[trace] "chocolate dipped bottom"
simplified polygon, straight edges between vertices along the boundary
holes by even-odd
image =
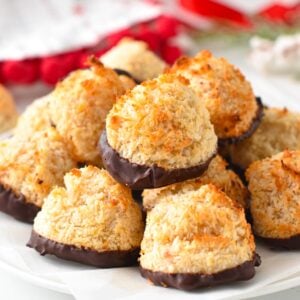
[[[271,238],[259,237],[257,238],[272,248],[279,248],[283,249],[292,250],[300,249],[300,234],[287,238]]]
[[[143,197],[142,194],[143,190],[133,190],[131,191],[133,199],[138,203],[141,203],[141,205],[143,201]]]
[[[118,250],[98,252],[94,250],[89,249],[79,248],[75,246],[65,244],[51,240],[40,235],[32,229],[30,240],[28,241],[27,246],[34,249],[38,252],[43,256],[48,254],[53,255],[57,257],[62,259],[76,262],[101,268],[125,267],[126,266],[136,265],[139,252],[139,248],[135,248],[131,250]]]
[[[229,145],[230,144],[234,144],[239,142],[251,136],[258,127],[260,123],[263,116],[263,105],[260,97],[256,97],[256,101],[258,106],[256,116],[253,118],[252,123],[247,131],[240,135],[241,136],[226,138],[219,138],[218,140],[218,144],[221,146]]]
[[[149,188],[156,188],[193,178],[200,176],[207,170],[209,164],[216,154],[216,150],[207,161],[196,166],[171,170],[167,170],[156,165],[149,166],[132,163],[127,159],[120,156],[119,153],[108,144],[106,130],[104,130],[100,138],[99,145],[101,152],[103,164],[114,179],[134,190],[139,190]]]
[[[0,183],[0,211],[1,211],[11,216],[20,221],[32,224],[35,217],[41,208],[31,203],[26,202],[25,196],[21,194],[17,196],[12,189],[6,188]]]
[[[123,75],[128,77],[133,80],[136,84],[140,84],[142,82],[133,77],[130,73],[125,70],[117,68],[112,69],[120,76],[121,75]]]
[[[140,267],[140,272],[143,277],[151,281],[154,285],[166,287],[172,287],[177,289],[186,290],[192,290],[200,288],[209,287],[223,284],[235,281],[243,281],[248,280],[254,277],[255,273],[255,266],[259,266],[261,262],[259,255],[255,254],[253,259],[235,267],[213,274],[189,273],[173,273],[175,274],[161,272],[157,272],[146,269]]]

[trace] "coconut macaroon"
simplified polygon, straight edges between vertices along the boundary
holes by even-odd
[[[264,108],[264,116],[258,128],[252,136],[237,144],[226,147],[226,154],[232,163],[244,170],[253,162],[276,154],[286,149],[293,150],[300,149],[300,114],[289,111],[287,109],[271,108]]]
[[[19,135],[24,137],[29,136],[36,132],[45,130],[51,126],[51,122],[49,112],[49,102],[50,100],[48,96],[46,96],[32,102],[19,117],[17,125],[14,131],[14,135]]]
[[[100,145],[102,152],[102,158],[104,166],[116,180],[134,189],[154,188],[197,177],[201,175],[207,168],[210,161],[216,153],[217,141],[207,110],[197,98],[195,94],[188,86],[188,81],[184,78],[168,74],[164,74],[155,79],[137,86],[119,99],[107,116],[106,121],[106,129],[101,136]]]
[[[142,194],[143,198],[143,206],[144,210],[151,210],[162,198],[181,193],[184,193],[188,191],[197,190],[202,186],[209,183],[213,184],[222,191],[229,197],[233,200],[237,201],[242,207],[247,208],[248,192],[247,188],[244,185],[239,176],[229,169],[227,169],[227,162],[218,155],[213,159],[209,165],[207,170],[203,174],[203,175],[194,179],[188,180],[163,187],[156,189],[145,189]]]
[[[107,52],[101,57],[101,61],[108,67],[113,68],[124,70],[131,74],[136,81],[141,82],[147,80],[152,79],[163,73],[164,69],[166,68],[167,64],[148,48],[148,46],[145,42],[141,41],[134,40],[130,38],[123,38],[118,44]]]
[[[3,86],[0,83],[0,133],[1,133],[12,128],[16,125],[18,117],[18,115],[14,101],[11,95],[7,89]]]
[[[243,208],[224,194],[212,184],[202,186],[197,190],[169,196],[155,206],[147,215],[145,233],[141,244],[140,269],[142,275],[156,285],[189,290],[197,288],[216,285],[238,280],[247,280],[253,277],[255,273],[254,266],[259,264],[259,259],[255,252],[255,245],[250,226],[246,221]]]
[[[35,219],[32,233],[28,245],[42,254],[52,254],[60,258],[101,267],[118,267],[136,264],[144,228],[141,212],[138,206],[133,200],[129,189],[115,181],[105,170],[93,166],[89,166],[81,169],[73,169],[64,176],[65,188],[58,187],[53,190],[46,199],[43,207]]]
[[[123,86],[126,91],[131,89],[136,86],[139,82],[135,79],[133,78],[131,74],[126,71],[121,69],[115,69],[117,68],[113,69],[118,75],[120,80],[121,81]]]
[[[85,163],[91,163],[97,165],[101,165],[101,161],[97,145],[101,133],[104,127],[105,119],[106,115],[115,102],[116,98],[125,92],[122,83],[115,72],[109,68],[104,68],[102,64],[95,59],[91,59],[91,68],[74,71],[65,79],[56,86],[54,91],[49,95],[50,99],[49,105],[51,121],[61,135],[65,140],[71,151],[78,161]]]
[[[63,140],[56,130],[50,127],[48,130],[36,132],[29,138],[23,138],[16,136],[2,142],[0,154],[0,210],[22,221],[31,223],[43,204],[45,198],[49,193],[53,186],[59,186],[63,184],[63,177],[66,172],[77,165],[75,161],[70,155]]]
[[[255,234],[260,237],[272,246],[278,246],[286,248],[300,248],[300,218],[299,220],[300,211],[300,151],[287,151],[287,150],[274,156],[252,163],[246,172],[246,177],[249,183],[249,190],[251,194],[250,209],[253,222],[253,229]]]
[[[131,76],[124,75],[126,74],[123,74],[119,75],[119,78],[122,83],[123,86],[126,91],[129,90],[130,90],[136,86],[136,83],[134,79],[133,80]]]
[[[204,102],[210,114],[210,119],[214,126],[215,131],[219,139],[219,144],[235,143],[251,135],[258,126],[262,113],[262,105],[259,98],[256,99],[250,84],[239,70],[223,58],[215,58],[209,51],[205,50],[200,52],[193,58],[185,57],[180,58],[169,70],[168,72],[179,74],[189,79],[191,88],[195,91],[200,100]]]

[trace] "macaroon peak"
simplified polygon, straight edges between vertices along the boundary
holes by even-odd
[[[175,182],[194,177],[205,170],[208,166],[202,167],[216,154],[217,139],[206,108],[197,98],[194,92],[189,88],[187,80],[182,77],[171,74],[165,74],[137,86],[120,98],[115,104],[106,118],[106,125],[105,136],[100,143],[105,166],[112,175],[121,173],[111,167],[112,157],[109,152],[115,151],[115,161],[122,159],[127,161],[128,168],[133,168],[128,164],[133,164],[147,168],[158,167],[162,173],[166,171],[177,171],[176,178],[169,176],[171,181]],[[196,168],[202,166],[201,170],[194,173],[186,174],[183,179],[179,174],[181,169]],[[171,182],[166,181],[155,184],[165,185]],[[147,185],[154,187],[150,181]],[[138,188],[146,188],[144,184]],[[124,184],[128,183],[119,178]],[[109,147],[111,151],[106,151]]]

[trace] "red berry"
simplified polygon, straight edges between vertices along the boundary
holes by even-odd
[[[61,79],[67,75],[69,70],[62,64],[60,59],[55,57],[48,57],[50,58],[45,58],[42,60],[41,67],[41,78],[44,82],[48,84],[53,85]]]
[[[65,65],[67,65],[70,71],[73,70],[77,69],[79,66],[81,56],[83,52],[83,50],[79,50],[75,51],[66,53],[61,56]]]
[[[60,80],[64,78],[70,72],[76,69],[80,66],[80,62],[82,55],[83,51],[81,49],[80,51],[76,51],[60,55],[48,57],[44,58],[41,63],[41,77],[44,82],[48,84],[52,85],[56,83]]]
[[[177,58],[178,59],[182,54],[182,50],[178,47],[173,45],[165,44],[162,50],[162,56],[165,61],[170,64],[173,64]]]
[[[87,68],[87,64],[86,63],[88,58],[90,54],[86,52],[85,52],[83,53],[82,53],[80,58],[79,61],[79,68]]]
[[[156,19],[155,24],[156,31],[161,37],[166,39],[174,36],[177,34],[180,23],[178,20],[172,17],[163,15]]]
[[[0,83],[4,83],[5,80],[4,79],[2,72],[2,68],[3,64],[1,62],[0,65]]]
[[[68,66],[64,65],[63,61],[61,58],[57,57],[49,57],[43,59],[41,65],[41,77],[44,82],[48,84],[53,85],[63,78],[68,74],[70,70]]]
[[[11,60],[4,62],[2,68],[2,75],[4,79],[12,83],[19,84],[28,84],[33,82],[37,80],[39,75],[39,60],[35,59],[31,59],[29,60],[25,60],[21,61]]]

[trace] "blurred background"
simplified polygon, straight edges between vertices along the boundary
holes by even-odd
[[[286,97],[293,107],[298,108],[300,89],[300,1],[296,0],[201,0],[85,0],[64,0],[60,1],[50,0],[0,0],[0,82],[9,88],[15,96],[20,111],[34,99],[50,91],[55,84],[73,70],[86,67],[84,63],[89,55],[93,54],[99,57],[112,47],[116,45],[120,39],[126,36],[147,42],[151,49],[171,65],[182,54],[192,54],[202,49],[210,49],[216,56],[224,56],[242,69],[254,86],[256,93],[265,96],[267,103],[271,101],[273,106],[282,102],[282,97]]]

